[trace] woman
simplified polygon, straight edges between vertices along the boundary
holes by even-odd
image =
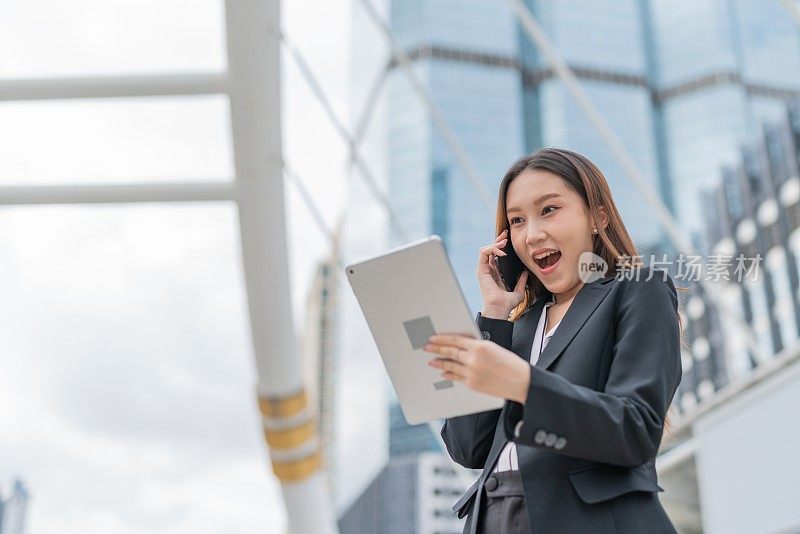
[[[477,272],[484,305],[476,320],[484,339],[455,335],[433,335],[424,350],[438,355],[428,363],[441,370],[444,379],[461,381],[472,390],[508,399],[501,409],[447,419],[440,433],[452,458],[465,467],[483,470],[481,477],[454,507],[461,518],[468,513],[464,533],[651,533],[676,532],[660,503],[654,462],[662,437],[667,412],[681,378],[681,330],[676,289],[667,272],[646,267],[638,260],[636,249],[620,217],[602,172],[586,158],[568,150],[547,148],[515,161],[501,182],[498,201],[496,241],[480,250]],[[512,291],[505,290],[495,262],[509,240],[526,268]],[[590,256],[608,269],[590,280],[578,269]]]

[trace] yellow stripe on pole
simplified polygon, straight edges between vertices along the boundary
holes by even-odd
[[[297,481],[306,478],[321,468],[322,464],[322,455],[319,449],[309,456],[298,460],[282,462],[274,461],[272,463],[273,471],[278,479],[286,482]]]
[[[315,421],[311,419],[296,426],[282,429],[265,429],[265,434],[266,440],[270,447],[277,449],[289,449],[297,447],[313,437],[315,434]]]
[[[259,396],[258,400],[261,413],[265,416],[270,417],[289,417],[298,413],[307,407],[308,402],[305,390],[304,388],[298,392],[286,396],[278,397],[273,397]]]

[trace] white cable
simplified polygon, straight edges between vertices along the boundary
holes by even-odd
[[[371,118],[386,77],[386,70],[382,68],[378,75],[374,81],[371,87],[353,131],[353,137],[355,145],[360,145],[362,139],[365,134]],[[353,154],[351,150],[350,159],[353,160]]]
[[[321,86],[300,51],[284,33],[278,31],[278,36],[281,41],[294,60],[309,86],[336,130],[345,141],[349,149],[353,160],[373,195],[387,211],[392,229],[401,242],[406,242],[410,240],[409,236],[403,229],[399,219],[391,206],[388,198],[384,195],[372,173],[360,153],[353,137],[336,113]]]

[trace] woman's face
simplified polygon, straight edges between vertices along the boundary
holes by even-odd
[[[532,273],[541,281],[548,290],[556,294],[567,294],[577,286],[583,286],[579,274],[579,259],[582,253],[593,251],[592,232],[594,224],[581,197],[567,186],[560,177],[550,172],[541,170],[526,170],[512,180],[506,194],[507,218],[511,239],[515,252]],[[535,259],[545,252],[559,251],[547,258]]]

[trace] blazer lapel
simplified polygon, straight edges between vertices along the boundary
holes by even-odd
[[[542,297],[537,299],[523,316],[517,320],[512,332],[512,343],[511,350],[526,361],[530,362],[531,351],[537,325],[542,312],[544,308],[544,304],[550,300],[552,294],[548,292]]]
[[[583,286],[568,309],[561,323],[537,362],[536,366],[545,369],[554,363],[583,324],[609,292],[615,279],[613,275]],[[546,292],[542,297],[537,299],[524,315],[516,321],[512,333],[512,351],[529,362],[536,329],[545,303],[550,301],[552,293]],[[506,402],[502,409],[482,476],[479,480],[484,481],[490,474],[488,467],[493,466],[506,441],[503,422],[510,403]],[[524,447],[516,449],[518,453],[526,453]]]
[[[540,356],[535,366],[546,370],[553,364],[607,294],[613,286],[615,278],[611,276],[586,284],[579,290],[558,327]],[[527,360],[529,361],[532,344],[538,319],[537,314],[537,323],[533,324],[530,329],[532,331],[530,344],[528,348]]]

